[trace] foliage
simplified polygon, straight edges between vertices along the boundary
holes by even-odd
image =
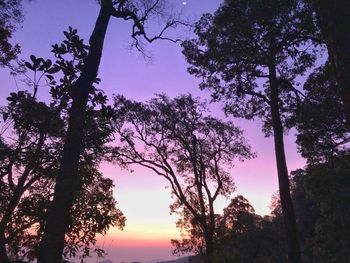
[[[346,153],[349,140],[349,133],[345,117],[343,104],[341,98],[340,90],[335,79],[335,74],[329,64],[316,69],[309,77],[304,86],[306,98],[303,101],[297,124],[297,141],[301,155],[307,159],[309,164],[327,163],[332,164],[333,158],[338,155]]]
[[[47,209],[52,199],[55,180],[59,170],[64,138],[67,127],[67,116],[72,94],[72,84],[76,79],[81,69],[83,60],[86,56],[88,48],[79,37],[76,30],[70,28],[65,34],[66,38],[61,45],[53,45],[53,52],[57,60],[55,62],[31,56],[31,61],[25,63],[26,67],[33,72],[34,78],[30,82],[34,92],[24,91],[12,92],[8,98],[8,106],[1,108],[3,119],[3,130],[0,138],[1,144],[0,153],[3,157],[0,162],[1,182],[1,195],[6,195],[1,200],[1,224],[10,257],[14,259],[33,260],[36,256],[36,250],[41,238],[45,223]],[[70,221],[66,235],[64,256],[89,256],[92,248],[96,243],[96,235],[105,234],[109,227],[113,225],[123,229],[125,218],[119,209],[115,207],[116,203],[112,192],[113,184],[111,180],[103,177],[98,168],[108,149],[105,144],[111,140],[111,127],[109,111],[110,107],[106,106],[106,98],[103,93],[94,88],[90,96],[86,122],[87,131],[83,139],[85,146],[85,151],[81,153],[79,168],[79,174],[81,190],[76,196],[71,212]],[[36,96],[39,88],[49,87],[52,98],[49,103],[38,101]],[[94,250],[102,257],[104,251],[98,248]]]
[[[279,112],[284,123],[286,129],[293,124],[293,114],[296,110],[301,97],[298,87],[297,77],[306,72],[313,64],[316,58],[315,53],[317,49],[311,45],[309,38],[317,31],[312,13],[299,1],[260,1],[239,0],[235,1],[228,1],[219,8],[213,15],[205,13],[195,26],[195,33],[198,38],[183,42],[183,52],[189,64],[188,72],[202,79],[200,89],[209,89],[212,93],[213,100],[219,100],[224,102],[224,111],[236,117],[242,117],[247,119],[260,118],[264,121],[264,131],[266,135],[271,135],[271,115],[270,111],[271,101],[271,64],[273,59],[276,67],[278,87]]]
[[[302,94],[298,86],[298,78],[314,66],[318,49],[310,39],[317,33],[314,15],[309,8],[300,1],[290,0],[285,1],[267,0],[262,1],[254,0],[239,0],[235,1],[227,1],[213,14],[204,14],[195,26],[196,39],[188,40],[183,43],[183,52],[189,64],[188,72],[202,79],[200,89],[210,89],[213,100],[224,102],[225,113],[236,117],[250,119],[260,118],[263,122],[263,131],[266,136],[273,135],[276,159],[276,164],[285,229],[286,240],[289,262],[301,263],[300,246],[293,206],[291,199],[287,165],[285,155],[283,134],[295,125],[295,114],[299,109]]]
[[[101,60],[105,37],[110,19],[113,17],[132,22],[132,36],[136,42],[135,46],[142,51],[139,42],[140,38],[144,39],[148,42],[152,42],[158,39],[172,40],[163,35],[169,28],[174,27],[180,23],[171,16],[165,19],[165,24],[160,33],[152,37],[146,32],[149,18],[155,18],[163,20],[165,14],[164,9],[160,8],[163,1],[155,0],[146,1],[110,0],[100,0],[100,10],[93,30],[89,41],[90,47],[87,55],[83,62],[83,68],[80,73],[73,86],[74,94],[72,97],[72,103],[68,115],[68,126],[63,149],[60,172],[57,178],[55,188],[52,204],[48,210],[44,233],[39,249],[38,258],[38,263],[55,262],[60,262],[63,249],[65,232],[69,224],[70,211],[76,194],[82,189],[79,186],[79,175],[78,166],[80,153],[87,149],[82,139],[85,137],[85,122],[87,121],[89,108],[88,99],[91,93],[95,91],[93,85],[98,74],[98,70]],[[100,98],[104,98],[102,92]]]
[[[349,237],[350,217],[350,211],[349,206],[350,196],[349,192],[350,186],[349,156],[339,159],[333,161],[334,168],[330,168],[326,165],[321,165],[308,171],[309,177],[306,179],[307,187],[310,197],[316,204],[319,210],[319,216],[317,219],[315,227],[315,235],[313,239],[313,258],[321,262],[346,262],[350,260],[350,254],[349,247],[350,241]]]
[[[335,80],[333,70],[327,63],[310,75],[304,86],[305,96],[300,106],[300,112],[296,115],[297,125],[297,142],[301,153],[308,161],[306,168],[291,172],[292,194],[301,240],[303,258],[304,262],[346,262],[348,258],[348,249],[346,245],[348,241],[347,221],[342,218],[348,218],[348,210],[345,206],[349,199],[348,192],[349,184],[348,161],[348,130],[345,124],[344,110],[340,96],[339,88]],[[274,220],[282,220],[280,200],[275,198],[273,208]]]
[[[191,251],[210,254],[215,226],[215,220],[214,203],[218,196],[229,197],[234,190],[234,186],[231,175],[224,170],[227,165],[233,165],[233,161],[237,158],[242,160],[253,157],[249,147],[243,138],[242,131],[230,122],[224,122],[208,115],[208,110],[205,104],[189,95],[184,95],[171,99],[164,95],[160,95],[148,103],[140,103],[127,100],[122,97],[116,97],[115,102],[116,117],[115,126],[120,137],[119,144],[115,149],[112,158],[120,164],[126,166],[137,164],[150,169],[167,180],[175,200],[171,207],[171,211],[179,214],[181,217],[176,226],[183,230],[183,240],[172,242],[176,247],[175,252],[184,252]]]
[[[318,262],[347,262],[350,256],[348,246],[349,242],[350,212],[348,204],[350,200],[349,190],[350,186],[349,156],[341,156],[334,159],[333,167],[326,163],[293,171],[291,176],[292,188],[292,196],[301,238],[303,261],[307,263]],[[236,197],[224,210],[223,215],[217,216],[218,226],[215,237],[215,249],[210,262],[258,262],[262,263],[275,262],[286,263],[285,237],[283,235],[283,220],[280,202],[277,195],[273,198],[271,216],[262,217],[254,214],[254,210],[244,198],[240,196]]]
[[[22,4],[22,0],[0,0],[0,67],[7,65],[11,60],[15,59],[20,51],[20,48],[18,44],[13,45],[9,42],[12,36],[18,25],[22,22],[23,16]]]
[[[322,37],[327,46],[327,49],[329,56],[330,63],[336,73],[335,76],[341,91],[342,98],[345,111],[344,111],[349,127],[350,119],[350,92],[349,88],[350,84],[350,49],[348,48],[350,45],[350,36],[347,34],[350,14],[350,6],[347,0],[339,0],[335,6],[332,0],[308,0],[307,2],[313,3],[313,8],[317,16]]]
[[[305,254],[310,261],[315,260],[319,262],[348,262],[350,257],[349,248],[349,208],[348,210],[350,181],[349,166],[349,136],[343,104],[341,99],[340,88],[335,78],[334,69],[328,64],[319,68],[311,75],[305,84],[306,96],[302,104],[302,111],[298,117],[297,130],[297,142],[301,153],[307,159],[308,164],[304,170],[298,170],[293,173],[294,189],[293,193],[305,244]]]
[[[349,193],[350,181],[348,161],[350,160],[348,156],[334,157],[332,167],[327,163],[317,164],[293,171],[291,179],[293,187],[292,196],[296,214],[302,246],[302,253],[304,262],[347,262],[350,256],[348,248],[349,240],[349,235],[348,231],[350,224],[348,203],[350,198]],[[282,223],[282,214],[276,213],[273,218],[272,225],[277,229],[277,233],[282,230],[282,225],[278,226],[278,222]],[[276,200],[273,207],[274,211],[279,211],[281,208],[280,200]]]
[[[297,142],[303,155],[308,161],[308,166],[304,169],[299,169],[291,173],[292,194],[302,247],[302,254],[304,262],[346,262],[350,259],[348,247],[349,241],[349,211],[348,207],[349,199],[349,182],[348,130],[345,124],[344,110],[342,106],[338,86],[334,79],[334,74],[331,68],[327,65],[321,67],[314,72],[305,83],[305,97],[300,106],[300,112],[296,115],[298,135],[297,133]],[[215,248],[220,248],[211,262],[264,262],[285,262],[284,256],[286,252],[284,246],[282,231],[283,227],[281,204],[279,198],[274,196],[272,206],[272,217],[253,217],[252,211],[246,215],[250,220],[242,221],[250,226],[250,230],[237,234],[237,230],[224,228],[217,236],[219,244]],[[235,224],[238,229],[241,224]],[[248,258],[253,255],[254,259]]]
[[[258,263],[279,262],[285,262],[284,258],[285,250],[283,241],[282,226],[281,218],[269,217],[263,217],[256,215],[253,208],[243,196],[236,196],[224,210],[223,214],[218,219],[218,226],[216,234],[216,241],[215,251],[209,261],[214,263],[224,262],[222,263],[237,262],[247,263],[254,262]]]
[[[293,172],[293,199],[300,230],[301,239],[303,244],[303,255],[305,262],[345,262],[349,260],[350,256],[348,247],[349,241],[349,235],[348,230],[350,225],[349,216],[350,211],[347,205],[350,199],[349,192],[350,182],[349,165],[348,167],[349,156],[334,157],[332,167],[327,163],[308,166],[305,170],[299,169]]]

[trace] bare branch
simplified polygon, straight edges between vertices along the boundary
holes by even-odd
[[[142,7],[145,10],[141,11],[133,4],[129,4],[127,5],[126,1],[114,1],[114,7],[109,6],[108,8],[112,16],[116,18],[121,18],[125,20],[131,20],[133,23],[131,35],[134,41],[133,45],[136,49],[142,53],[145,53],[145,49],[140,37],[142,37],[146,42],[151,43],[157,40],[166,40],[175,43],[183,41],[179,38],[173,38],[164,35],[171,28],[175,28],[178,26],[190,26],[190,22],[183,21],[179,18],[175,18],[173,14],[168,15],[165,24],[157,35],[152,36],[147,32],[145,28],[146,24],[152,15],[159,17],[165,17],[163,8],[161,4],[161,0],[155,0],[152,4],[152,1],[149,6],[144,3]]]

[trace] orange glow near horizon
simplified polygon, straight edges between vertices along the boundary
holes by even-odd
[[[111,228],[108,232],[107,237],[113,237],[118,243],[122,241],[129,243],[133,241],[140,243],[139,241],[160,242],[160,243],[166,240],[168,241],[171,239],[179,237],[179,233],[175,227],[165,223],[161,225],[157,224],[134,224],[136,223],[128,225],[128,223],[124,229],[125,230],[114,229],[116,228]]]
[[[106,259],[113,259],[113,262],[122,262],[139,261],[143,262],[145,261],[164,260],[175,259],[177,256],[172,255],[172,246],[170,240],[175,239],[180,235],[174,226],[169,228],[164,224],[163,226],[146,224],[128,224],[123,231],[113,228],[108,231],[107,235],[97,237],[97,246],[103,249],[107,252]],[[97,262],[94,257],[91,262]]]

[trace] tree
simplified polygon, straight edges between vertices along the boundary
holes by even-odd
[[[311,75],[305,84],[306,96],[302,104],[301,111],[297,120],[297,142],[301,153],[307,159],[308,165],[304,170],[298,170],[293,173],[294,188],[293,195],[297,206],[299,222],[307,222],[307,226],[302,233],[313,231],[308,236],[309,257],[320,262],[349,262],[350,258],[349,247],[350,242],[349,237],[349,208],[348,210],[350,180],[348,163],[349,159],[349,131],[341,94],[341,86],[337,84],[335,69],[328,63],[319,68]]]
[[[349,150],[348,146],[349,136],[340,88],[337,83],[334,69],[328,62],[326,65],[320,67],[313,72],[304,84],[305,96],[301,104],[300,110],[296,116],[297,140],[299,150],[307,160],[307,166],[303,169],[299,169],[291,173],[292,189],[292,196],[296,211],[296,215],[301,232],[302,251],[305,262],[349,262],[349,252],[348,247],[349,241],[347,229],[349,229],[349,213],[347,204],[349,200],[349,173],[348,168]],[[279,203],[276,207],[280,207]]]
[[[305,262],[349,262],[349,223],[349,209],[347,205],[350,199],[349,193],[350,179],[348,166],[349,156],[338,156],[333,159],[331,166],[329,163],[309,164],[306,168],[297,170],[292,172],[292,196],[295,207],[296,215],[301,232],[301,241],[303,245],[302,254]],[[279,209],[281,203],[277,203],[276,209]],[[278,214],[275,218],[282,217]]]
[[[176,226],[183,230],[183,240],[174,242],[177,252],[188,251],[198,252],[209,256],[213,251],[213,242],[215,231],[216,218],[214,204],[219,196],[229,197],[235,188],[232,179],[229,173],[224,170],[225,165],[232,165],[236,157],[241,160],[253,157],[249,147],[242,136],[242,132],[230,122],[226,123],[207,115],[206,105],[190,95],[184,95],[171,99],[164,95],[160,95],[147,104],[130,101],[118,96],[115,101],[116,119],[115,127],[120,137],[120,143],[114,150],[113,159],[120,164],[127,166],[135,164],[148,168],[164,178],[169,183],[172,195],[175,199],[170,211],[178,213],[181,217]]]
[[[302,96],[297,87],[297,78],[313,65],[316,58],[310,39],[317,30],[312,13],[301,4],[296,1],[262,1],[239,0],[228,1],[219,8],[214,15],[206,14],[196,23],[195,30],[198,39],[188,40],[183,43],[184,53],[189,64],[189,72],[198,77],[202,78],[201,89],[208,89],[212,91],[212,99],[224,101],[224,109],[227,114],[248,119],[261,118],[264,123],[263,131],[269,136],[273,133],[280,194],[284,220],[289,262],[302,262],[297,228],[291,199],[287,165],[285,155],[283,135],[293,123],[292,113],[298,109],[298,104]]]
[[[350,210],[348,204],[350,200],[349,190],[350,186],[349,156],[337,158],[333,161],[333,168],[326,164],[322,164],[317,167],[310,167],[306,170],[307,174],[306,180],[306,187],[309,197],[316,205],[319,211],[319,216],[315,224],[315,233],[312,241],[313,259],[320,262],[350,262],[350,252],[349,248],[350,240],[349,235],[350,219]]]
[[[32,93],[27,91],[12,92],[8,98],[8,106],[1,108],[3,120],[3,127],[0,138],[1,145],[0,150],[1,159],[0,163],[1,189],[0,252],[1,262],[9,262],[9,258],[19,260],[33,260],[36,256],[37,247],[42,237],[46,217],[46,213],[53,195],[53,186],[59,170],[59,166],[67,124],[67,110],[71,101],[71,90],[66,86],[75,81],[87,54],[88,48],[79,37],[76,30],[70,28],[65,34],[66,38],[61,45],[53,45],[53,53],[57,59],[53,64],[51,60],[31,56],[31,62],[25,62],[26,67],[34,74],[33,80],[27,80],[33,89]],[[86,122],[86,131],[83,140],[85,151],[81,153],[78,171],[81,189],[75,197],[70,213],[68,229],[66,234],[64,256],[75,256],[79,251],[84,256],[88,256],[92,246],[96,244],[96,234],[105,234],[109,227],[115,225],[120,228],[124,226],[125,219],[122,213],[115,207],[116,203],[112,193],[113,182],[109,179],[103,178],[98,169],[99,164],[103,161],[106,150],[105,143],[111,140],[110,120],[106,105],[106,98],[102,93],[95,90],[89,98]],[[49,86],[52,98],[49,104],[37,100],[38,87]],[[97,254],[102,255],[103,251],[96,249]],[[100,109],[93,109],[97,105]]]
[[[299,150],[310,165],[317,165],[321,163],[327,163],[331,166],[334,158],[347,152],[347,145],[350,140],[350,136],[341,95],[341,90],[336,80],[336,76],[332,67],[328,63],[316,70],[310,75],[304,86],[306,96],[301,105],[301,109],[297,117],[297,123],[296,127],[298,132],[297,137],[297,142],[299,146]]]
[[[218,228],[216,236],[216,250],[210,262],[216,263],[223,262],[221,263],[238,262],[247,263],[252,262],[261,263],[276,262],[281,263],[287,262],[283,256],[285,252],[283,235],[280,231],[283,229],[281,219],[273,216],[267,216],[263,217],[256,215],[254,209],[243,196],[236,196],[224,210],[222,215],[219,218]]]
[[[249,251],[251,256],[255,257],[255,253],[252,253],[251,244],[250,244],[244,240],[248,236],[248,232],[255,230],[258,226],[258,216],[254,214],[254,209],[243,196],[237,196],[232,199],[228,206],[224,208],[223,213],[218,220],[218,227],[215,241],[217,244],[215,253],[212,257],[212,262],[246,262],[245,258],[246,256],[246,251]]]
[[[313,3],[315,11],[316,11],[320,28],[322,33],[323,39],[325,40],[330,58],[331,64],[334,66],[336,74],[336,78],[341,90],[342,99],[345,109],[346,119],[349,127],[350,123],[350,57],[350,37],[348,33],[348,26],[350,23],[350,5],[348,1],[344,0],[338,0],[336,4],[332,1],[328,0],[312,0],[308,2]]]
[[[22,0],[0,0],[0,67],[7,65],[11,60],[15,59],[20,51],[19,44],[13,45],[10,42],[12,35],[16,29],[17,25],[21,23],[23,18],[22,4]]]
[[[158,0],[142,0],[138,1],[120,0],[100,0],[100,11],[93,31],[89,42],[90,46],[79,76],[73,84],[68,87],[72,89],[72,101],[68,118],[68,126],[62,156],[59,175],[57,177],[52,205],[49,209],[42,241],[39,252],[38,263],[45,263],[49,262],[56,263],[60,262],[64,245],[64,240],[65,232],[69,223],[70,211],[76,194],[80,191],[78,171],[80,154],[84,151],[83,139],[86,125],[87,107],[87,103],[89,96],[93,90],[93,83],[95,82],[102,54],[104,40],[109,21],[111,17],[119,18],[125,20],[129,20],[133,23],[132,30],[132,36],[135,41],[135,46],[140,49],[140,37],[143,37],[147,42],[152,42],[158,39],[169,39],[164,36],[166,29],[173,27],[180,23],[172,17],[169,18],[160,34],[150,38],[146,33],[147,20],[159,16],[164,16],[162,1]]]
[[[45,141],[50,134],[52,138],[56,135],[52,128],[57,128],[58,133],[61,127],[59,120],[57,123],[57,114],[42,103],[37,103],[29,94],[23,92],[13,93],[8,99],[10,103],[8,108],[2,111],[3,119],[8,122],[4,124],[4,128],[10,128],[13,122],[14,143],[12,145],[9,139],[7,143],[1,136],[2,145],[1,150],[3,158],[1,161],[1,178],[7,177],[6,183],[2,180],[3,193],[7,198],[3,200],[0,226],[1,244],[1,254],[2,262],[8,262],[5,245],[6,241],[5,235],[7,228],[11,221],[12,216],[19,202],[21,197],[39,177],[31,172],[41,169],[41,164],[46,164],[49,171],[51,155],[45,156],[45,155],[51,147],[49,144],[47,149],[43,149]],[[47,123],[50,118],[52,123]],[[47,126],[45,129],[43,125]]]

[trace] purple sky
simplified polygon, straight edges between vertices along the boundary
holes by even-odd
[[[176,238],[178,234],[174,223],[177,217],[169,215],[169,207],[171,203],[170,192],[163,180],[149,171],[135,167],[135,172],[131,174],[126,171],[121,171],[118,167],[105,163],[101,168],[105,175],[115,180],[116,187],[115,192],[119,207],[125,214],[127,218],[127,225],[123,232],[112,229],[107,237],[101,239],[100,243],[109,253],[108,258],[116,262],[138,260],[167,259],[172,258],[169,238]],[[121,93],[130,98],[144,101],[152,98],[154,94],[163,92],[172,97],[182,93],[191,93],[208,99],[208,93],[198,90],[198,81],[186,72],[186,62],[178,44],[162,41],[147,46],[153,55],[152,63],[145,61],[135,50],[130,51],[128,47],[130,42],[130,24],[120,20],[112,19],[107,33],[100,70],[101,88],[109,95]],[[29,4],[25,4],[26,15],[24,25],[15,35],[14,40],[21,44],[22,50],[21,58],[27,59],[31,53],[37,56],[50,57],[50,48],[52,44],[60,42],[63,38],[63,31],[70,26],[77,29],[79,34],[87,40],[92,30],[98,11],[98,6],[94,0],[34,0]],[[237,119],[236,123],[245,130],[246,137],[259,157],[254,160],[238,163],[232,172],[237,188],[235,194],[243,194],[251,203],[259,214],[268,214],[271,197],[277,190],[277,178],[272,138],[263,138],[260,121],[250,122]],[[170,0],[179,8],[183,8],[184,14],[197,20],[203,12],[213,12],[222,1],[214,0],[188,0],[185,6],[181,0]],[[301,167],[306,163],[297,153],[294,136],[287,136],[285,145],[289,171]],[[4,105],[6,96],[16,88],[14,80],[5,69],[0,69],[0,105]],[[221,111],[219,105],[212,105],[212,112],[218,116],[225,118]],[[186,37],[190,36],[190,32],[178,30],[172,34]],[[221,200],[217,206],[218,212],[227,204],[228,200]],[[47,96],[47,90],[40,90],[39,95],[43,97]]]

